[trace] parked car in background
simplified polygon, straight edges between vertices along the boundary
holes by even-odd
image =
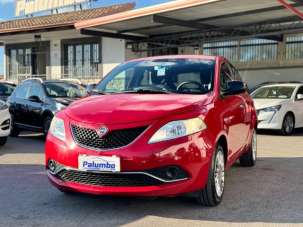
[[[46,164],[48,177],[54,185],[64,192],[74,191],[95,194],[154,196],[174,196],[195,191],[198,203],[208,206],[216,206],[222,201],[225,185],[225,170],[239,159],[242,166],[253,166],[256,161],[256,113],[251,99],[236,69],[222,57],[198,56],[163,56],[136,60],[120,65],[105,77],[96,87],[99,94],[75,102],[65,109],[57,113],[52,122],[46,142]]]
[[[303,83],[277,83],[263,86],[254,91],[252,95],[258,115],[258,129],[280,130],[283,135],[289,135],[293,133],[295,128],[303,127]]]
[[[15,84],[3,81],[0,81],[0,100],[4,101],[6,102],[8,97],[11,95],[14,90],[16,86]]]
[[[0,146],[4,146],[7,141],[8,135],[9,137],[10,131],[11,119],[8,106],[4,101],[0,100]]]
[[[9,108],[12,116],[12,125],[11,136],[18,136],[21,130],[26,130],[42,132],[46,135],[48,131],[51,121],[55,113],[63,109],[72,102],[87,95],[85,88],[82,86],[74,83],[57,80],[50,80],[44,81],[36,79],[27,79],[19,85],[8,99]]]

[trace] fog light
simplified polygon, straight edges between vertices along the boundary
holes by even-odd
[[[165,167],[158,168],[156,169],[148,170],[147,172],[152,175],[157,177],[163,180],[169,181],[173,181],[187,179],[188,177],[187,173],[179,167],[177,166],[167,166]]]
[[[48,162],[48,166],[49,170],[53,173],[55,173],[57,166],[56,162],[53,160],[49,160]]]
[[[178,172],[177,168],[173,167],[169,167],[166,171],[166,175],[167,179],[176,179],[177,177]]]

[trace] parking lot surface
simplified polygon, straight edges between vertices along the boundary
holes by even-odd
[[[200,207],[188,198],[161,198],[155,199],[116,197],[98,197],[82,195],[66,196],[51,186],[46,177],[44,170],[44,143],[41,136],[33,134],[25,134],[18,138],[10,138],[7,145],[0,150],[0,226],[119,226],[175,226],[299,226],[303,226],[303,136],[303,132],[299,132],[295,135],[290,137],[284,137],[277,135],[262,134],[258,136],[259,158],[257,165],[253,168],[243,168],[237,165],[227,171],[226,188],[223,202],[219,207],[211,208]]]

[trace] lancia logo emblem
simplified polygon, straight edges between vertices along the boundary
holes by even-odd
[[[107,133],[108,132],[108,128],[104,126],[100,128],[97,132],[100,138],[104,137]]]

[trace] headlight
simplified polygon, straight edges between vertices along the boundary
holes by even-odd
[[[64,120],[56,117],[54,117],[51,123],[50,129],[49,132],[55,137],[63,141],[65,141],[65,131]]]
[[[277,106],[268,107],[260,110],[260,111],[269,112],[277,112],[281,109],[281,105],[277,105]]]
[[[8,108],[8,106],[5,102],[1,101],[0,102],[0,110],[4,110]]]
[[[193,134],[203,130],[206,129],[206,126],[202,119],[198,118],[193,118],[193,119],[174,121],[168,123],[162,127],[153,135],[149,141],[150,145],[152,143],[174,139]]]
[[[60,111],[64,109],[65,107],[66,109],[66,105],[64,105],[60,103],[56,103],[55,106],[56,104],[56,111]]]

